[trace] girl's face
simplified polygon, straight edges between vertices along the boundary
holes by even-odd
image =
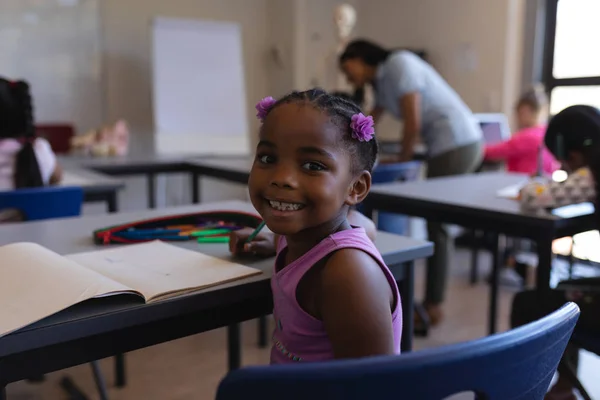
[[[536,126],[539,122],[539,113],[536,113],[530,105],[526,104],[523,104],[517,107],[516,114],[517,122],[519,129],[522,129]]]
[[[349,206],[359,203],[367,194],[370,186],[370,176],[367,172],[357,177],[351,174],[351,160],[340,135],[338,127],[333,124],[325,113],[308,104],[289,103],[281,105],[271,111],[262,128],[254,162],[249,176],[249,193],[253,205],[263,218],[270,230],[278,234],[303,238],[323,238],[345,222]]]

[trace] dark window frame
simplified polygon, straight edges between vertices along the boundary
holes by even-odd
[[[562,0],[546,0],[545,9],[545,26],[543,67],[542,80],[551,102],[551,91],[557,87],[590,86],[600,86],[600,76],[592,76],[572,78],[556,78],[553,76],[554,56],[554,51],[556,35],[557,15],[558,2]]]

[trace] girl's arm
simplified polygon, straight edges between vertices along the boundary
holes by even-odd
[[[421,97],[419,92],[412,92],[406,94],[400,98],[398,105],[403,116],[403,126],[400,157],[399,158],[399,162],[406,162],[412,160],[415,146],[421,129],[421,112],[420,108],[421,104]]]
[[[61,182],[63,174],[62,166],[58,163],[56,163],[56,165],[50,177],[49,182],[50,185],[55,185]]]
[[[592,201],[596,200],[596,193],[595,184],[591,172],[586,168],[582,168],[569,175],[565,181],[561,182],[557,182],[553,181],[546,183],[535,181],[530,182],[521,189],[520,196],[521,205],[526,209],[533,210],[562,207],[567,205]]]
[[[510,157],[521,156],[525,156],[531,153],[533,146],[535,151],[537,150],[538,142],[532,140],[529,136],[521,134],[518,131],[511,139],[495,144],[485,146],[484,159],[491,161],[498,161],[505,160]]]
[[[328,336],[331,341],[335,358],[354,358],[395,353],[392,323],[392,314],[393,292],[380,266],[365,252],[355,249],[344,249],[336,252],[329,258],[321,272],[315,288],[317,313],[324,324]]]

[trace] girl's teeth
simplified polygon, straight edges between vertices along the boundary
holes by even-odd
[[[277,210],[284,211],[292,211],[299,210],[302,206],[301,204],[291,203],[287,203],[276,201],[269,201],[271,207]]]

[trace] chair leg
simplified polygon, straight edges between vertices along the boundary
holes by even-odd
[[[575,258],[571,248],[571,252],[569,254],[569,260],[568,258],[569,266],[568,270],[569,278],[569,279],[573,279],[573,271],[575,262]]]
[[[70,377],[65,376],[60,380],[60,385],[66,393],[68,400],[89,400],[87,396],[81,391]]]
[[[115,386],[119,388],[123,388],[126,384],[126,380],[125,363],[124,354],[118,354],[114,357],[115,363]]]
[[[93,374],[99,395],[100,400],[108,400],[108,395],[103,375],[100,369],[97,361],[93,361],[89,364],[91,364]]]
[[[579,380],[575,371],[571,365],[565,360],[561,360],[559,366],[559,373],[563,375],[579,392],[581,396],[585,400],[592,400],[592,399],[585,389],[581,382]]]
[[[472,243],[471,256],[471,261],[470,282],[472,286],[478,282],[478,265],[479,243],[479,235],[477,230],[471,230],[470,233]]]
[[[414,307],[414,311],[419,317],[422,322],[422,326],[414,328],[414,335],[420,337],[427,337],[430,324],[429,318],[428,314],[423,305],[419,303],[415,303]]]

